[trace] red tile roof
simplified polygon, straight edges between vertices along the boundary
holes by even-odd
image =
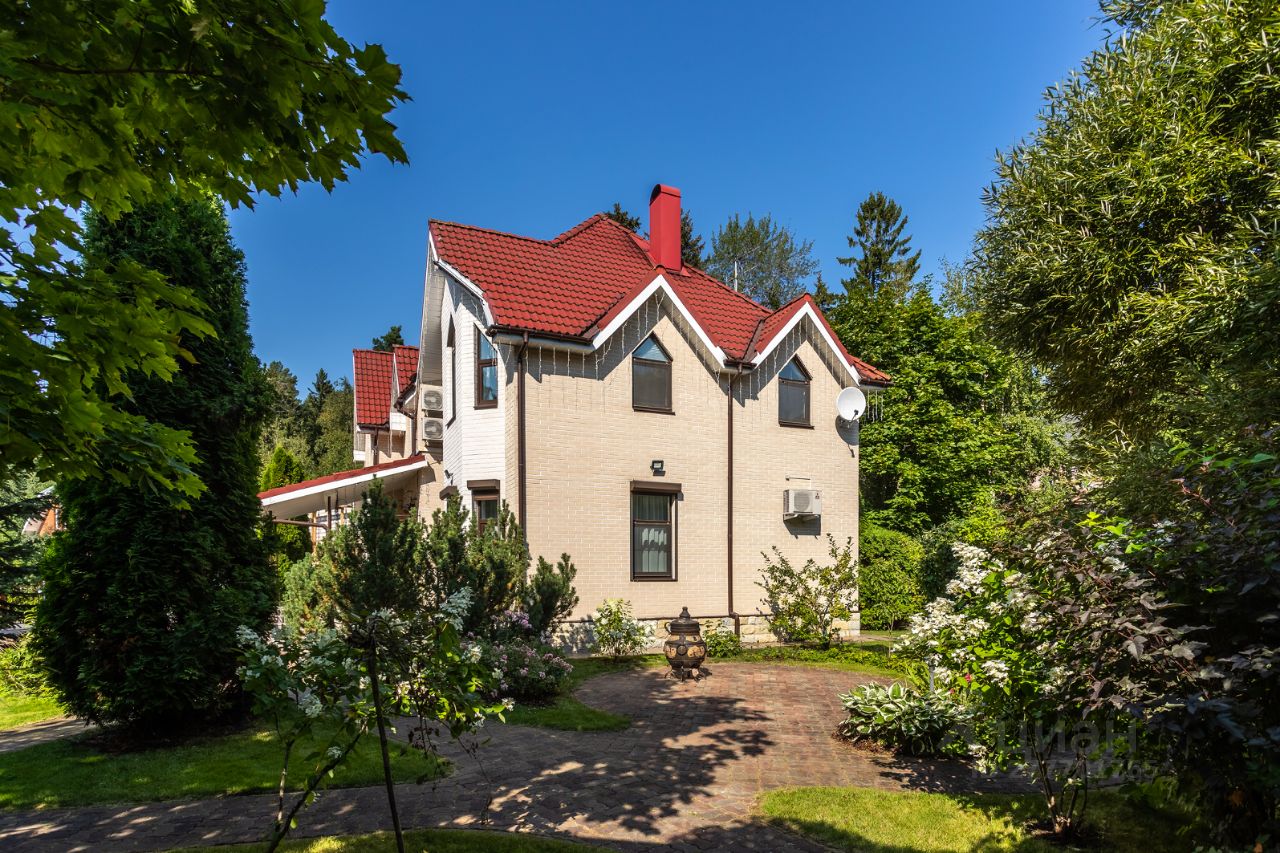
[[[389,425],[392,405],[411,387],[417,371],[419,347],[405,345],[396,345],[391,352],[363,349],[353,349],[353,370],[355,378],[356,420],[358,425],[377,427]]]
[[[403,395],[411,386],[418,369],[419,347],[404,345],[396,345],[393,349],[395,376],[397,384],[397,398]]]
[[[424,460],[424,454],[416,454],[408,457],[371,466],[353,469],[328,475],[298,483],[282,486],[258,493],[260,500],[294,492],[311,487],[333,483],[358,476],[379,473],[406,466]]]
[[[357,426],[388,426],[393,392],[394,353],[374,350],[354,349],[353,354],[353,365],[355,396],[356,422]]]
[[[548,241],[519,236],[461,224],[433,220],[429,223],[437,255],[482,290],[496,326],[570,338],[591,338],[612,321],[661,273],[711,341],[732,360],[748,361],[762,350],[800,307],[800,299],[774,313],[701,271],[687,266],[677,271],[654,266],[646,241],[601,213]],[[842,354],[867,382],[886,383],[888,376],[847,354],[841,346]],[[810,296],[808,300],[818,317],[823,316]]]

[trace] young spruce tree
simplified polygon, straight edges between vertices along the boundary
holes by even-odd
[[[56,537],[46,569],[45,592],[37,612],[35,639],[61,700],[78,716],[151,734],[218,716],[237,704],[237,626],[262,629],[274,607],[275,583],[257,532],[260,513],[256,446],[270,398],[249,337],[243,254],[233,246],[225,216],[215,200],[177,200],[141,206],[112,222],[92,214],[87,219],[86,262],[110,274],[115,265],[130,261],[160,272],[174,285],[189,288],[205,303],[204,317],[215,333],[202,337],[184,333],[179,344],[191,355],[170,382],[146,375],[129,376],[130,397],[117,400],[120,408],[191,434],[198,458],[193,470],[205,488],[185,506],[175,506],[172,494],[107,477],[59,484],[57,493],[68,529]]]

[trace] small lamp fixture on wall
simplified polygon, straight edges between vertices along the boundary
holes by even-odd
[[[651,471],[654,476],[665,476],[664,462],[663,460],[651,460]]]

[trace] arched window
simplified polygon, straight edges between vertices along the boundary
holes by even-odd
[[[810,426],[810,376],[798,359],[794,357],[779,374],[779,423],[788,426]]]
[[[654,336],[650,336],[634,350],[632,361],[633,397],[633,408],[640,411],[672,412],[672,391],[671,360],[669,355]]]
[[[449,424],[452,424],[457,414],[457,352],[453,319],[450,319],[447,335],[446,345],[450,353],[450,391]]]

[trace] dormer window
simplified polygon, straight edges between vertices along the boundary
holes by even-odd
[[[782,370],[779,375],[779,424],[786,426],[810,427],[810,376],[798,359],[794,357]]]
[[[672,390],[671,357],[652,334],[635,349],[632,360],[633,408],[640,411],[670,413],[672,409]]]
[[[475,408],[491,408],[497,406],[498,395],[496,354],[492,344],[478,327],[475,331],[476,341],[475,392]]]

